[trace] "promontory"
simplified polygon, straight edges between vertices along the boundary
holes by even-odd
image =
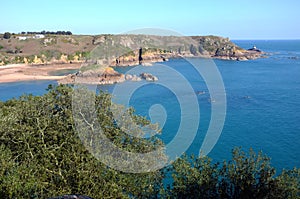
[[[67,68],[60,65],[68,65],[72,64],[76,69],[83,65],[89,65],[93,64],[100,65],[104,67],[116,67],[136,65],[142,64],[151,66],[151,62],[159,62],[166,61],[171,58],[186,57],[199,57],[240,61],[260,58],[265,54],[261,51],[241,48],[227,38],[216,36],[168,36],[146,35],[133,35],[129,34],[117,35],[108,34],[96,35],[69,35],[35,34],[14,34],[9,37],[0,34],[0,71],[1,65],[16,64],[21,64],[26,65],[26,74],[21,74],[28,80],[33,79],[35,74],[31,74],[31,67],[34,67],[34,73],[39,74],[39,79],[47,79],[47,75],[50,76],[51,71],[58,70],[54,67],[58,65],[62,68]],[[106,77],[113,75],[120,76],[110,69],[106,70],[107,74]],[[43,73],[38,73],[38,67],[43,67]],[[13,75],[7,74],[10,70],[6,69],[3,75]],[[48,79],[61,79],[64,77],[52,77]],[[22,73],[22,68],[16,71]],[[90,76],[94,74],[89,73]]]

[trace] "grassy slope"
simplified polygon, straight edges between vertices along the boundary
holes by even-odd
[[[47,35],[42,39],[34,39],[32,38],[24,40],[19,40],[18,36],[29,36],[27,35],[12,35],[10,39],[3,39],[0,34],[0,47],[0,64],[15,63],[21,62],[26,57],[32,60],[35,55],[42,58],[42,55],[46,56],[49,61],[53,57],[60,58],[61,54],[69,55],[73,55],[84,52],[89,52],[99,45],[103,44],[108,47],[111,52],[115,52],[117,50],[124,50],[137,49],[140,47],[147,47],[167,50],[174,52],[184,51],[184,53],[191,53],[191,45],[194,45],[196,50],[196,54],[203,54],[199,51],[205,50],[205,52],[213,56],[218,48],[227,50],[225,54],[231,53],[233,49],[241,50],[227,38],[212,36],[177,37],[171,36],[166,37],[143,35],[99,35],[95,36],[89,35]],[[23,52],[15,52],[19,50]],[[106,53],[108,51],[104,49]]]

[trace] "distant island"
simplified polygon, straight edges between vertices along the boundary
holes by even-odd
[[[186,57],[198,57],[218,59],[239,61],[255,59],[263,57],[263,52],[256,49],[244,49],[231,42],[229,38],[225,38],[217,36],[167,36],[145,35],[114,35],[110,34],[96,35],[74,35],[69,31],[58,31],[56,32],[43,31],[39,32],[23,32],[19,34],[14,34],[8,33],[0,34],[0,78],[4,82],[35,79],[63,79],[60,83],[70,83],[76,77],[76,73],[67,77],[49,75],[53,71],[63,69],[78,69],[83,65],[100,65],[104,67],[117,67],[138,65],[140,64],[149,65],[153,62],[161,62],[166,61],[171,58]],[[104,71],[110,71],[103,77],[98,78],[104,82],[107,82],[106,77],[113,75],[121,76],[110,69]],[[13,66],[15,70],[10,67],[11,64],[18,64]],[[80,73],[81,77],[85,77],[85,73]],[[95,75],[88,72],[90,77]],[[53,68],[48,66],[53,64]],[[9,74],[9,70],[14,74]],[[19,74],[21,76],[14,78]],[[7,75],[10,75],[8,79]]]

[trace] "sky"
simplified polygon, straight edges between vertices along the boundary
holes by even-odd
[[[154,28],[171,30],[182,35],[216,35],[230,38],[231,39],[300,39],[300,0],[250,0],[183,0],[179,1],[173,0],[121,0],[117,1],[109,0],[83,0],[79,1],[73,0],[53,0],[49,1],[33,0],[9,0],[0,2],[0,33],[13,32],[18,33],[24,31],[55,31],[59,30],[70,31],[74,34],[101,34],[105,33],[118,34],[142,28]]]

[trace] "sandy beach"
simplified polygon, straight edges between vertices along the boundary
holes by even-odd
[[[70,64],[52,64],[34,65],[18,64],[14,64],[2,66],[0,66],[0,83],[16,82],[20,81],[41,80],[58,80],[63,78],[66,76],[54,76],[49,74],[52,72],[62,70],[74,69],[78,69],[81,67],[81,63],[74,63]]]

